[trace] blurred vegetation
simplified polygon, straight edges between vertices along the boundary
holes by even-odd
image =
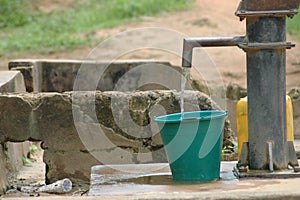
[[[299,13],[296,15],[295,15],[293,19],[288,19],[287,22],[287,29],[289,34],[294,35],[300,40],[300,10],[299,8]]]
[[[36,4],[39,0],[0,0],[0,56],[10,57],[22,54],[39,53],[46,53],[60,51],[71,50],[77,47],[84,46],[92,46],[100,42],[103,38],[95,38],[95,31],[99,29],[113,27],[134,20],[139,20],[144,16],[155,16],[165,12],[169,12],[187,9],[192,7],[194,0],[74,0],[74,2],[69,8],[54,10],[50,12],[45,12],[36,9]],[[295,16],[293,20],[288,19],[287,24],[289,34],[296,35],[300,40],[300,14]]]
[[[1,29],[7,27],[15,27],[25,25],[25,24],[30,22],[32,18],[31,19],[31,15],[27,12],[28,7],[29,9],[28,4],[26,0],[0,0],[0,27]]]
[[[47,53],[56,51],[67,50],[77,47],[97,44],[102,39],[95,38],[94,33],[97,29],[113,27],[132,20],[138,20],[143,16],[154,16],[162,13],[186,9],[190,8],[195,0],[93,0],[77,1],[69,7],[64,9],[58,9],[47,13],[40,10],[33,9],[36,0],[0,0],[0,56],[4,56],[8,57],[21,54],[38,53]]]

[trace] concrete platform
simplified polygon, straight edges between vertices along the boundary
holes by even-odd
[[[98,177],[93,177],[91,186],[89,192],[84,194],[85,196],[74,196],[74,193],[63,195],[43,194],[42,192],[38,198],[35,193],[33,197],[28,197],[29,194],[18,197],[16,194],[3,196],[3,199],[19,200],[20,199],[29,199],[33,198],[37,200],[51,199],[64,200],[64,199],[71,200],[84,199],[88,200],[101,199],[117,200],[122,199],[218,199],[216,200],[225,199],[300,199],[300,178],[278,179],[248,178],[238,179],[232,174],[232,169],[236,162],[222,162],[221,173],[221,179],[217,181],[205,184],[172,184],[170,176],[170,172],[167,164],[163,164],[155,173],[159,172],[166,178],[159,182],[159,179],[155,179],[152,183],[147,178],[141,179],[135,174],[127,177],[127,184],[125,179],[122,181],[113,181],[113,178],[104,180],[105,184],[95,184]],[[102,167],[102,174],[106,174],[106,177],[113,177],[112,175],[118,174],[116,168],[112,169],[106,166]],[[27,171],[24,171],[19,178],[25,178],[32,174]],[[300,149],[300,141],[295,139],[295,147],[298,152]],[[133,178],[135,176],[138,178],[139,183],[134,183]],[[143,173],[150,170],[144,168],[144,171],[139,172]],[[37,168],[31,168],[36,172]],[[144,185],[140,182],[144,180]],[[97,195],[95,196],[87,196],[88,195]],[[136,164],[134,168],[138,168]],[[98,173],[101,171],[93,171]],[[95,185],[93,187],[93,180]],[[128,180],[133,182],[128,182]]]
[[[299,188],[300,184],[300,178],[278,179],[238,179],[234,177],[231,171],[236,162],[222,162],[221,176],[220,180],[204,184],[198,183],[193,184],[189,183],[185,184],[181,183],[178,184],[170,182],[172,179],[154,183],[150,181],[136,183],[129,177],[126,178],[130,181],[113,181],[113,178],[106,182],[105,181],[100,184],[92,186],[89,195],[98,195],[96,196],[78,196],[74,197],[63,195],[65,196],[49,195],[43,194],[39,197],[34,197],[34,198],[35,200],[52,199],[68,199],[72,200],[83,199],[91,200],[96,199],[110,199],[108,200],[119,199],[300,199],[300,192]],[[163,176],[168,177],[167,167],[160,169],[160,173],[167,173]],[[29,199],[33,197],[21,197],[24,199]],[[21,198],[4,198],[7,199],[19,199]],[[115,172],[111,174],[114,176]]]
[[[143,199],[206,199],[243,199],[260,198],[265,199],[267,198],[278,199],[294,197],[300,198],[300,193],[298,189],[300,185],[300,178],[280,179],[238,179],[233,175],[232,170],[236,163],[237,162],[222,162],[221,169],[221,176],[220,180],[207,183],[191,183],[173,182],[171,176],[169,178],[170,173],[169,168],[162,166],[158,172],[150,172],[150,176],[144,175],[144,179],[138,176],[130,178],[128,175],[123,178],[119,174],[115,175],[115,166],[111,170],[112,172],[109,176],[109,180],[105,181],[106,177],[102,178],[102,184],[97,183],[97,178],[92,179],[91,187],[89,195],[104,196],[108,195],[113,196],[130,196]],[[120,180],[114,180],[114,176],[118,178]],[[103,171],[107,170],[104,166]],[[155,173],[157,173],[156,180],[155,177]],[[96,170],[93,172],[101,172]],[[156,165],[154,168],[158,168]]]

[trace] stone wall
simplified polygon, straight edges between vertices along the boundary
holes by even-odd
[[[42,141],[42,147],[44,151],[44,161],[46,165],[46,182],[50,183],[68,176],[74,183],[89,182],[91,166],[101,164],[143,163],[156,162],[167,162],[158,129],[152,119],[154,115],[166,114],[180,112],[180,93],[172,91],[149,91],[128,93],[120,92],[96,92],[38,93],[16,94],[1,94],[0,99],[0,113],[7,116],[0,121],[0,139],[2,143],[10,141],[21,142],[28,140],[35,141]],[[187,101],[187,110],[194,110],[196,106],[203,110],[218,109],[217,105],[206,95],[200,92],[189,91],[185,94]],[[232,139],[232,133],[228,121],[225,128],[225,143],[230,143]],[[9,113],[19,113],[16,115],[9,115]]]
[[[14,60],[9,62],[9,70],[17,70],[21,71],[24,77],[27,91],[30,92],[34,91],[39,92],[58,92],[73,91],[74,82],[77,78],[77,84],[80,85],[80,90],[91,91],[97,90],[102,91],[114,91],[116,84],[123,84],[120,79],[125,74],[131,70],[131,73],[126,74],[126,80],[131,82],[125,82],[129,90],[137,90],[165,89],[164,86],[160,86],[155,84],[149,84],[140,88],[144,80],[152,76],[156,77],[162,75],[160,70],[162,66],[169,67],[175,70],[169,70],[168,79],[170,81],[176,81],[173,83],[168,83],[173,87],[177,86],[180,89],[180,73],[177,73],[181,70],[179,67],[173,66],[167,61],[153,60],[129,60],[115,61],[112,63],[105,61],[72,60],[71,60]],[[161,80],[165,80],[166,77],[161,76]],[[80,70],[80,76],[77,74]],[[94,85],[96,81],[97,86]],[[141,67],[138,70],[137,67]]]
[[[138,66],[145,64],[150,64],[151,71],[148,71],[144,74],[135,74],[129,79],[133,80],[132,88],[136,88],[149,72],[154,72],[156,76],[160,75],[159,70],[155,69],[158,64],[169,66],[180,72],[180,68],[173,66],[167,61],[132,60],[124,61],[119,61],[111,64],[107,62],[96,62],[80,60],[14,60],[9,62],[9,69],[21,71],[24,77],[26,87],[26,91],[53,92],[73,91],[73,84],[79,69],[81,68],[86,69],[86,75],[90,74],[94,75],[95,71],[99,71],[109,65],[98,85],[97,89],[103,91],[109,91],[113,90],[120,77],[130,70]],[[235,84],[230,84],[227,88],[226,92],[227,98],[227,108],[229,112],[228,118],[230,119],[232,129],[236,134],[236,105],[239,99],[247,95],[247,90]],[[300,139],[300,126],[297,125],[300,109],[297,105],[297,100],[293,99],[295,138]],[[201,80],[193,80],[191,84],[194,89],[201,91],[207,94],[209,93],[206,83]],[[166,89],[157,85],[149,86],[137,89],[141,90],[160,89]],[[89,86],[90,79],[84,78],[88,81],[80,83],[84,85],[85,91],[92,87]],[[181,80],[177,73],[176,77],[168,77],[168,80]],[[180,82],[175,82],[170,84],[179,87]]]
[[[0,137],[2,142],[10,141],[17,142],[22,142],[26,140],[37,141],[43,141],[41,146],[44,150],[44,161],[46,165],[46,179],[47,183],[63,178],[68,177],[77,183],[89,181],[89,170],[92,165],[100,164],[102,160],[106,162],[125,163],[166,162],[165,154],[162,148],[162,141],[158,133],[153,136],[152,126],[148,125],[151,119],[148,115],[149,109],[159,101],[165,108],[166,113],[161,114],[180,112],[179,96],[173,92],[134,93],[133,96],[120,92],[97,93],[96,104],[96,113],[97,119],[92,119],[101,123],[101,129],[114,146],[99,148],[97,144],[95,149],[87,149],[78,133],[78,129],[86,129],[87,133],[91,127],[87,127],[85,122],[78,127],[74,125],[72,110],[79,106],[85,117],[91,121],[90,109],[94,104],[88,97],[94,94],[90,92],[80,92],[79,98],[72,99],[73,93],[45,93],[49,92],[58,92],[73,91],[75,82],[80,87],[76,90],[85,91],[107,91],[118,90],[124,91],[170,89],[180,90],[181,69],[165,61],[138,60],[118,61],[111,63],[103,61],[99,62],[74,60],[14,60],[9,63],[9,70],[20,71],[23,75],[27,92],[43,92],[31,94],[1,96],[0,109],[5,108],[2,112],[10,117],[0,123],[2,133]],[[229,121],[226,121],[226,133],[224,145],[232,145],[232,133],[230,128]],[[215,104],[205,100],[207,96],[200,102],[195,102],[205,109],[218,108]],[[193,80],[191,85],[199,90],[207,91],[204,82]],[[111,101],[113,95],[118,95],[112,99],[120,110],[112,110]],[[130,103],[128,112],[125,117],[122,110]],[[98,129],[94,121],[91,129]],[[17,111],[18,115],[7,115]],[[102,158],[94,159],[95,154]],[[92,155],[88,152],[99,152]],[[131,127],[132,123],[140,126],[135,126]],[[133,123],[131,118],[136,119]],[[119,154],[120,149],[123,153]],[[157,109],[159,111],[165,109]]]
[[[3,194],[6,190],[8,186],[8,180],[10,176],[13,176],[23,165],[22,161],[22,157],[28,153],[30,144],[27,140],[27,142],[16,143],[4,142],[0,142],[0,194]],[[0,71],[0,92],[25,92],[25,87],[22,74],[17,71]],[[7,115],[15,115],[17,111],[14,113],[5,113],[7,114],[1,113],[1,120],[7,117]],[[14,123],[10,125],[14,126]],[[0,131],[0,135],[2,134]]]

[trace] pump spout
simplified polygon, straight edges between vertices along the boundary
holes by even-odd
[[[184,41],[183,46],[182,63],[182,67],[191,67],[192,65],[192,59],[193,49],[196,47],[217,47],[234,46],[238,46],[238,45],[243,43],[247,43],[247,40],[245,36],[236,36],[234,37],[213,37],[193,38],[185,38]]]

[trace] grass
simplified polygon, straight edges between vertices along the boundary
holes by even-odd
[[[300,41],[300,10],[299,8],[299,13],[296,15],[295,15],[293,19],[288,19],[287,21],[287,25],[288,33],[292,35],[295,35]]]
[[[155,16],[164,12],[181,10],[189,8],[194,0],[103,0],[93,0],[77,1],[72,7],[47,13],[32,10],[30,4],[35,2],[35,0],[0,0],[0,56],[4,56],[9,57],[20,54],[41,53],[46,53],[64,50],[69,50],[81,46],[89,46],[99,42],[99,38],[95,38],[92,34],[88,34],[98,29],[116,26],[129,21],[138,19],[143,16]]]
[[[21,26],[27,23],[31,20],[31,16],[28,12],[24,12],[25,9],[26,11],[29,7],[25,0],[17,0],[19,1],[13,0],[0,0],[0,28],[9,27]]]
[[[51,52],[71,50],[77,47],[84,46],[92,46],[100,42],[102,38],[95,38],[93,32],[99,29],[112,27],[134,20],[138,20],[143,16],[155,16],[164,12],[168,12],[186,9],[192,6],[194,0],[83,0],[78,0],[70,7],[63,10],[58,10],[48,13],[44,13],[33,8],[37,0],[0,0],[0,56],[10,57],[20,55],[35,53],[47,53]],[[300,14],[295,16],[293,20],[288,19],[287,25],[289,34],[296,35],[300,40]]]

